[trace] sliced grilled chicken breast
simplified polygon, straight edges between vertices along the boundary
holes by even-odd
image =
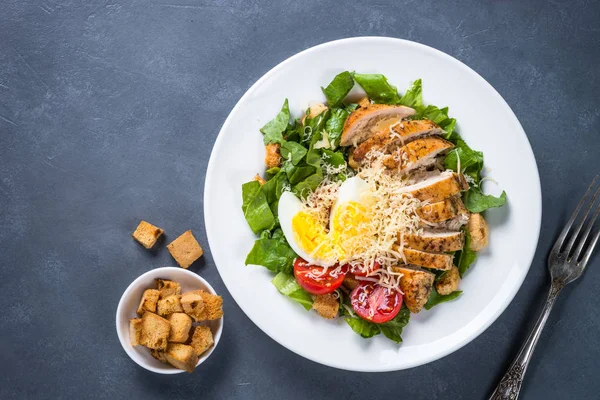
[[[453,196],[442,201],[429,204],[422,207],[416,210],[417,215],[423,220],[430,223],[440,223],[451,219],[459,215],[466,215],[468,220],[468,213],[460,197],[456,196]]]
[[[404,294],[403,299],[404,303],[412,313],[418,313],[428,301],[431,292],[435,277],[435,275],[430,272],[401,265],[393,268],[395,272],[399,272],[404,274],[400,279],[400,287]]]
[[[446,152],[454,147],[452,143],[437,136],[431,136],[414,140],[403,146],[391,151],[389,155],[384,158],[383,164],[390,169],[396,169],[402,172],[407,172],[413,169],[429,165],[436,161],[436,157]]]
[[[433,203],[438,202],[457,194],[464,190],[468,190],[468,184],[455,173],[449,171],[445,171],[437,175],[434,175],[420,182],[403,188],[402,192],[411,194],[420,201],[428,201]]]
[[[427,268],[442,270],[448,270],[452,268],[453,259],[453,255],[440,253],[431,253],[404,247],[403,251],[407,264],[411,264]]]
[[[464,236],[463,232],[441,231],[432,231],[424,231],[422,234],[418,235],[404,233],[398,235],[398,242],[402,241],[404,247],[429,252],[449,252],[461,250],[464,245]]]
[[[390,146],[403,145],[415,139],[427,135],[440,134],[444,131],[432,121],[428,120],[404,120],[395,125],[390,129],[389,125],[386,129],[381,130],[374,134],[364,141],[352,151],[352,156],[354,160],[360,163],[370,151],[375,150],[381,151],[385,153],[386,148]]]
[[[345,122],[340,143],[343,146],[347,146],[359,144],[370,137],[377,132],[383,130],[405,118],[414,114],[415,110],[410,107],[378,104],[372,104],[360,108],[351,113]]]

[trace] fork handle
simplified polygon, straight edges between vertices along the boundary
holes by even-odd
[[[552,309],[555,303],[557,297],[563,286],[557,282],[553,282],[549,294],[541,314],[515,359],[501,380],[489,400],[517,400],[525,373],[536,345]]]

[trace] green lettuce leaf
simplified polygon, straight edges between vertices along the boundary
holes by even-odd
[[[423,106],[422,97],[422,83],[421,79],[417,79],[419,80],[414,81],[411,86],[399,100],[399,104],[402,105],[414,108]]]
[[[384,75],[378,74],[355,74],[354,77],[357,83],[362,87],[373,102],[381,104],[397,104],[401,101],[398,95],[397,88],[389,83]]]
[[[334,150],[339,146],[343,129],[344,124],[349,115],[348,111],[342,108],[334,108],[331,112],[331,117],[327,120],[326,125],[326,130],[328,135],[328,139],[330,143],[333,150]]]
[[[488,195],[483,194],[478,187],[471,187],[463,196],[463,201],[466,207],[470,212],[475,213],[480,213],[490,208],[503,206],[506,202],[506,194],[504,190],[499,197]]]
[[[476,260],[477,256],[476,252],[470,249],[471,236],[467,229],[463,229],[465,236],[465,241],[464,245],[463,250],[461,250],[458,256],[458,261],[457,266],[459,270],[460,276],[462,277],[472,263]]]
[[[283,159],[291,161],[293,165],[296,165],[303,159],[307,152],[307,149],[299,143],[293,142],[284,141],[281,146],[280,152]]]
[[[261,188],[266,197],[268,204],[271,205],[279,199],[286,186],[289,186],[289,182],[286,174],[284,171],[280,171],[265,183]]]
[[[297,256],[284,239],[278,238],[261,238],[256,240],[254,245],[247,257],[245,261],[246,266],[250,264],[263,266],[275,273],[282,272],[289,274],[293,273],[293,264],[294,260]]]
[[[328,108],[327,110],[321,113],[313,118],[307,118],[305,119],[303,135],[302,138],[301,143],[308,143],[314,145],[321,137],[321,133],[324,129],[326,125],[326,121],[330,118],[331,112]]]
[[[462,171],[472,170],[477,176],[473,178],[478,181],[478,175],[483,166],[483,153],[479,151],[475,151],[470,148],[465,141],[461,139],[457,139],[454,143],[456,147],[446,155],[444,162],[446,168],[458,172],[458,162],[460,158],[460,167]]]
[[[322,155],[324,161],[323,162],[328,164],[334,167],[338,167],[346,164],[345,158],[343,153],[338,151],[339,152],[335,152],[327,149],[323,149]]]
[[[325,88],[321,87],[322,90],[326,97],[329,107],[335,107],[342,103],[342,102],[348,94],[354,85],[354,81],[351,72],[345,71],[336,76],[330,84]]]
[[[371,322],[365,320],[359,317],[355,316],[356,317],[345,317],[346,323],[351,327],[353,331],[359,335],[364,338],[370,338],[379,334],[380,333],[380,329],[378,325]]]
[[[408,324],[410,317],[410,312],[407,308],[403,306],[396,317],[390,321],[378,325],[382,333],[389,339],[397,343],[401,343],[402,341],[401,335],[404,327]]]
[[[263,126],[260,130],[264,135],[263,141],[265,145],[272,143],[283,143],[283,132],[287,129],[290,117],[289,107],[287,98],[284,102],[280,112],[278,113],[276,117]]]
[[[310,294],[300,287],[293,275],[281,272],[273,278],[272,283],[278,290],[282,294],[301,304],[307,311],[312,309],[313,300]]]
[[[434,285],[431,294],[427,302],[424,307],[427,310],[429,310],[433,307],[439,304],[456,299],[462,294],[462,291],[455,291],[447,295],[440,295],[436,290]]]
[[[245,217],[249,225],[255,234],[257,234],[266,229],[272,229],[276,223],[275,218],[268,204],[266,196],[261,189],[261,185],[256,181],[251,181],[242,185],[242,191],[243,203],[242,208]]]

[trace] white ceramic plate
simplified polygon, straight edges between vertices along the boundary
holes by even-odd
[[[526,276],[538,242],[541,216],[541,192],[537,166],[528,140],[517,118],[503,99],[482,77],[465,65],[445,53],[417,43],[392,38],[364,37],[329,42],[304,51],[286,60],[268,72],[248,90],[231,112],[220,132],[211,155],[205,182],[204,210],[207,233],[213,257],[224,282],[237,303],[253,322],[273,339],[301,356],[326,365],[355,371],[386,371],[410,368],[441,358],[470,342],[495,321],[512,300]],[[424,103],[450,107],[450,116],[458,119],[458,130],[471,147],[484,152],[487,171],[508,194],[508,204],[503,208],[490,210],[486,215],[490,228],[490,244],[461,282],[462,296],[457,300],[414,315],[403,333],[404,342],[399,346],[381,336],[366,340],[358,336],[342,320],[327,321],[279,294],[270,281],[273,275],[263,267],[243,265],[255,239],[242,214],[241,185],[264,171],[264,151],[260,127],[275,116],[286,97],[295,118],[311,103],[325,100],[319,87],[327,85],[335,75],[345,70],[383,74],[402,92],[417,78],[423,78]],[[498,189],[490,182],[486,190],[498,195]]]

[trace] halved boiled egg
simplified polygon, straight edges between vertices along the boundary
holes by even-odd
[[[295,252],[311,264],[323,266],[331,266],[338,262],[343,262],[352,258],[352,252],[360,242],[362,236],[366,234],[365,227],[368,223],[369,187],[368,183],[357,177],[353,177],[346,180],[339,188],[337,198],[331,210],[329,227],[324,226],[307,210],[299,199],[290,192],[283,193],[279,199],[278,214],[281,227],[288,242]]]

